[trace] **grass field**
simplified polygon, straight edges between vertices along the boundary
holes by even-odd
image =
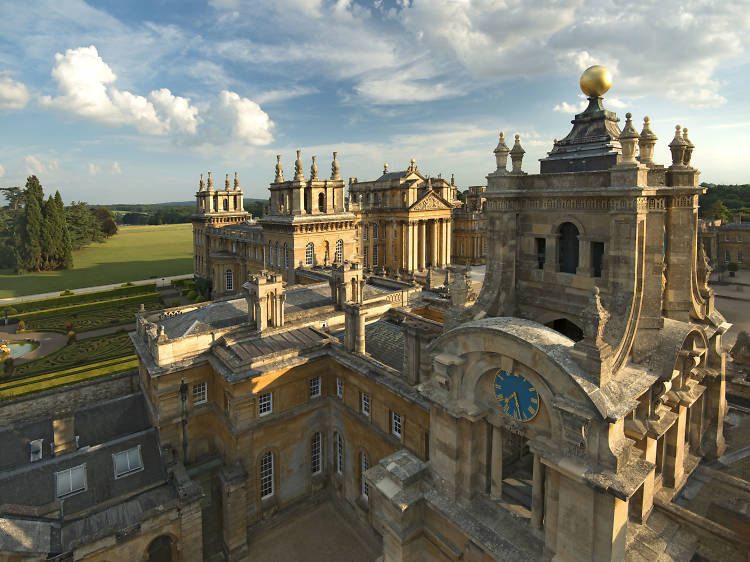
[[[106,242],[91,245],[74,252],[74,269],[16,275],[10,270],[0,270],[0,298],[4,298],[72,289],[190,273],[193,269],[192,260],[192,224],[176,224],[153,226],[121,226],[118,233]]]

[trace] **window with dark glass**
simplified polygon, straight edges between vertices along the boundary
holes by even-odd
[[[593,276],[596,277],[601,277],[602,275],[603,262],[604,250],[604,242],[592,242],[591,244]]]

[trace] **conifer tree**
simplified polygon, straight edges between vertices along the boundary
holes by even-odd
[[[41,243],[43,223],[42,213],[36,196],[27,196],[24,213],[21,218],[21,223],[18,231],[20,235],[18,241],[20,245],[17,249],[17,270],[37,271],[40,269],[42,260],[41,251]]]
[[[41,208],[44,202],[44,196],[43,189],[39,180],[35,175],[30,175],[27,179],[25,187],[26,187],[25,196],[27,198],[33,195],[37,199],[38,205]]]
[[[55,192],[55,205],[58,218],[58,223],[60,226],[60,233],[59,254],[58,258],[59,262],[59,266],[68,269],[73,267],[71,238],[67,223],[64,205],[59,191]]]
[[[51,195],[44,204],[42,212],[43,218],[41,237],[41,266],[43,270],[54,269],[58,266],[57,260],[59,252],[58,235],[59,237],[59,227],[57,223],[57,214],[56,205]]]

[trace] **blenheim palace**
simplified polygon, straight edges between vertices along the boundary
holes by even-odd
[[[276,526],[325,501],[346,518],[364,542],[378,547],[374,559],[356,551],[340,560],[424,561],[557,560],[747,560],[750,541],[750,483],[724,473],[727,354],[721,336],[731,327],[716,309],[698,226],[699,171],[690,164],[694,146],[679,124],[669,142],[671,164],[654,162],[656,139],[646,116],[641,126],[604,108],[611,77],[606,69],[592,66],[580,79],[589,104],[541,161],[538,175],[524,172],[522,138],[501,134],[496,148],[488,147],[487,185],[470,187],[465,204],[458,201],[455,180],[423,175],[413,159],[404,171],[384,170],[375,181],[342,180],[336,152],[324,179],[314,158],[307,178],[299,151],[291,180],[278,161],[267,214],[255,221],[244,211],[238,179],[216,190],[211,175],[201,180],[193,219],[195,276],[212,280],[213,301],[140,314],[131,337],[139,360],[139,381],[128,406],[138,424],[127,434],[148,436],[143,457],[166,476],[153,501],[147,480],[132,493],[131,510],[105,517],[79,506],[82,527],[69,549],[71,560],[252,560],[256,543]],[[726,488],[698,511],[688,501],[708,481]],[[486,263],[481,289],[463,263]],[[97,533],[87,518],[100,518]]]

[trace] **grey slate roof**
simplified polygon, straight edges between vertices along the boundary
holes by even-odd
[[[391,323],[384,320],[379,320],[370,324],[365,326],[365,341],[366,351],[376,359],[381,362],[401,372],[403,369],[404,345],[404,335],[400,326]]]
[[[152,320],[158,325],[164,325],[165,333],[171,340],[189,335],[226,327],[243,323],[247,321],[247,301],[243,298],[215,302],[184,313],[156,320]]]
[[[74,418],[75,422],[75,432],[79,437],[79,447],[94,445],[106,442],[121,436],[142,431],[151,427],[151,421],[147,412],[143,396],[138,393],[99,403],[91,407],[77,411]]]
[[[29,463],[30,459],[30,442],[37,439],[43,439],[42,447],[43,459],[50,458],[51,454],[49,445],[53,440],[52,421],[50,417],[25,423],[7,426],[0,430],[0,472]]]
[[[255,337],[229,344],[224,344],[214,347],[214,353],[228,366],[234,370],[238,370],[244,365],[249,365],[254,361],[267,355],[284,352],[289,350],[309,348],[328,340],[328,336],[309,327],[305,327],[260,337]]]
[[[317,284],[295,288],[286,291],[285,314],[292,314],[332,304],[330,288],[328,283]]]

